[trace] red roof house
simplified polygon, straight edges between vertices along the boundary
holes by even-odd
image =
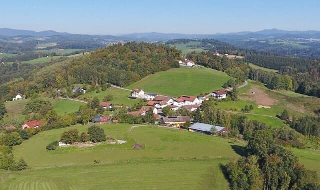
[[[42,126],[46,123],[43,121],[32,120],[32,121],[25,122],[22,126],[22,129],[31,128],[37,128]]]

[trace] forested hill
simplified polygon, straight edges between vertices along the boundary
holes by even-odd
[[[60,69],[64,72],[59,71],[56,73],[49,73],[54,76],[44,76],[48,79],[39,81],[45,83],[44,86],[56,85],[55,79],[57,74],[61,75],[62,83],[65,83],[69,85],[82,83],[83,84],[102,84],[109,83],[121,86],[125,86],[137,81],[146,76],[160,71],[164,71],[172,68],[179,67],[177,60],[181,58],[181,52],[174,48],[163,45],[159,45],[148,43],[139,43],[131,42],[123,45],[121,44],[111,46],[93,52],[80,58],[74,59],[69,62]]]

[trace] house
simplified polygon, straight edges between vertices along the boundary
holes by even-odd
[[[74,93],[80,92],[81,93],[85,94],[86,93],[86,89],[82,87],[74,87],[72,91]]]
[[[153,114],[157,115],[158,114],[158,110],[152,106],[142,106],[140,110],[131,112],[128,112],[128,114],[136,117],[141,116],[147,115],[146,114],[146,112],[150,110],[151,108],[153,112]]]
[[[152,100],[158,103],[159,104],[157,108],[163,108],[174,103],[174,100],[171,98],[167,96],[158,95]]]
[[[158,94],[154,94],[150,93],[151,94],[146,94],[144,95],[144,99],[149,100],[153,100],[157,95]]]
[[[220,55],[216,50],[213,54],[217,56],[219,56]]]
[[[216,91],[212,93],[212,97],[216,98],[217,99],[225,99],[227,94],[227,91],[223,90],[218,90],[220,91]]]
[[[168,108],[169,106],[172,111],[176,111],[180,108],[178,106],[172,105],[168,105]]]
[[[17,94],[12,100],[12,101],[21,100],[23,99],[23,95],[21,94]]]
[[[100,107],[101,106],[105,109],[112,109],[112,104],[107,102],[102,101],[104,102],[99,102]]]
[[[25,122],[22,126],[22,129],[35,128],[37,128],[42,126],[46,123],[43,121],[32,120],[32,121]]]
[[[110,122],[110,116],[108,115],[104,115],[106,116],[95,116],[94,119],[94,123],[101,124],[105,124]]]
[[[195,63],[191,60],[187,60],[187,58],[185,61],[185,65],[189,67],[191,67],[195,65]]]
[[[145,92],[141,89],[133,89],[131,93],[131,97],[140,98],[142,98],[143,99],[145,95]]]
[[[161,123],[164,124],[168,126],[179,127],[183,126],[186,122],[190,122],[191,120],[192,119],[188,116],[177,116],[175,117],[165,117],[161,118]]]
[[[196,132],[206,134],[210,134],[208,135],[215,133],[222,135],[222,134],[229,133],[230,131],[224,127],[218,126],[202,123],[196,123],[192,125],[187,129],[191,132]]]
[[[201,106],[199,105],[186,105],[182,107],[184,107],[184,108],[192,112],[196,110]]]
[[[173,104],[179,107],[187,105],[194,105],[201,104],[201,101],[195,96],[189,96],[184,95],[180,96],[178,99],[177,98]]]

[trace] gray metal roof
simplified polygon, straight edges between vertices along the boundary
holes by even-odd
[[[211,125],[210,124],[200,123],[196,123],[192,125],[188,128],[190,129],[206,132],[211,132],[212,130],[213,129],[218,132],[222,130],[223,128],[224,130],[224,127]]]

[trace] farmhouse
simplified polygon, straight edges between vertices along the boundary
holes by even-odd
[[[138,117],[136,116],[143,116],[147,114],[145,113],[151,109],[152,110],[154,115],[157,115],[158,114],[158,110],[152,106],[142,106],[140,110],[131,112],[128,112],[129,116],[130,115]]]
[[[141,89],[133,89],[131,92],[131,97],[140,98],[142,98],[143,99],[145,95],[145,92]]]
[[[107,102],[99,102],[99,105],[103,107],[105,109],[112,109],[112,104]]]
[[[195,65],[195,63],[191,60],[186,59],[185,61],[185,65],[189,67],[191,67]]]
[[[195,96],[189,96],[184,95],[180,96],[178,99],[177,98],[173,104],[174,104],[174,105],[179,107],[187,105],[194,105],[201,104],[201,101]]]
[[[173,99],[167,96],[158,95],[152,100],[158,102],[159,106],[162,108],[163,108],[174,103]]]
[[[80,92],[81,93],[85,94],[86,93],[86,89],[82,87],[74,87],[72,91],[74,93]]]
[[[223,90],[218,90],[220,91],[216,91],[212,93],[212,96],[217,99],[225,99],[227,94],[227,91]]]
[[[14,101],[18,100],[22,100],[23,99],[23,95],[22,94],[18,94],[12,99]]]
[[[192,119],[188,116],[177,116],[175,117],[164,117],[161,119],[161,123],[167,125],[167,126],[178,127],[183,126],[186,122],[190,122],[191,120]]]
[[[94,123],[101,124],[105,124],[110,122],[110,116],[108,115],[104,115],[106,116],[95,116],[94,119]]]
[[[42,126],[46,123],[44,121],[40,121],[35,120],[26,122],[22,125],[22,129],[33,128],[37,128]]]
[[[223,135],[221,134],[229,133],[230,131],[224,127],[211,125],[210,124],[200,123],[196,123],[192,125],[187,129],[191,132],[196,132],[206,134],[218,134]]]

